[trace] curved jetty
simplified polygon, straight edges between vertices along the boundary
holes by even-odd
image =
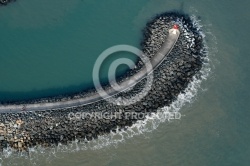
[[[151,88],[147,94],[139,101],[127,106],[121,105],[117,105],[102,99],[94,90],[87,93],[81,93],[70,96],[63,96],[59,98],[49,98],[30,101],[26,101],[9,104],[5,103],[0,106],[0,149],[2,150],[10,147],[18,151],[28,151],[30,147],[42,146],[47,147],[54,146],[59,144],[67,144],[75,140],[82,142],[98,138],[98,136],[125,129],[131,126],[139,120],[144,120],[147,116],[137,117],[135,119],[134,115],[139,113],[150,116],[152,113],[156,113],[158,109],[171,104],[175,101],[178,95],[183,93],[195,75],[199,75],[199,72],[203,65],[203,60],[206,55],[206,50],[204,46],[204,39],[201,31],[187,15],[174,12],[169,12],[156,16],[153,20],[149,22],[143,32],[144,37],[141,44],[142,52],[149,58],[152,65],[152,73],[154,77]],[[145,68],[144,64],[139,60],[136,65],[136,68],[128,71],[120,81],[120,93],[111,89],[106,89],[108,94],[117,98],[131,98],[136,95],[145,92],[143,88],[147,83],[145,78],[150,75]],[[85,117],[80,116],[86,113],[90,115],[97,113],[105,114],[105,117],[100,116],[94,117],[89,116]],[[171,30],[174,25],[178,25],[179,29]],[[118,114],[117,118],[112,116]],[[130,82],[126,81],[129,77]]]
[[[57,109],[70,107],[74,107],[83,105],[87,105],[102,100],[119,93],[125,90],[139,82],[155,69],[158,65],[159,66],[164,59],[171,51],[175,44],[178,39],[180,32],[178,29],[170,29],[169,32],[168,36],[166,40],[159,51],[156,54],[150,61],[150,64],[152,65],[152,69],[149,73],[147,70],[147,67],[143,67],[139,72],[122,82],[121,82],[119,86],[115,86],[114,88],[111,88],[106,91],[107,95],[103,97],[98,93],[93,94],[90,96],[78,99],[74,99],[67,101],[62,101],[51,103],[30,104],[20,105],[14,105],[0,106],[0,113],[15,112],[23,112],[25,107],[25,111],[41,111],[51,109]],[[147,65],[149,64],[144,64]]]

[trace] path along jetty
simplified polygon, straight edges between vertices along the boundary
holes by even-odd
[[[111,88],[107,89],[106,94],[107,92],[106,96],[102,96],[98,93],[97,92],[89,96],[78,99],[74,99],[67,101],[62,101],[51,103],[46,103],[18,105],[14,105],[0,106],[0,113],[15,112],[23,112],[25,107],[25,111],[43,111],[51,109],[60,109],[65,108],[74,107],[91,104],[107,98],[127,89],[131,87],[142,80],[158,66],[159,66],[164,59],[171,51],[175,44],[178,39],[180,32],[177,27],[174,29],[170,29],[166,40],[159,51],[156,54],[150,61],[150,63],[146,64],[145,65],[140,71],[119,84],[119,88],[118,86]],[[152,65],[152,67],[150,66],[151,70],[152,71],[147,71],[148,67],[145,67],[146,65]]]
[[[203,59],[206,54],[202,34],[199,28],[198,29],[188,15],[181,14],[174,12],[160,14],[149,22],[143,32],[144,38],[141,44],[142,49],[145,55],[149,57],[153,67],[152,72],[154,79],[150,90],[146,96],[139,101],[128,106],[120,105],[116,105],[102,99],[94,90],[88,93],[82,93],[72,96],[67,96],[59,98],[50,98],[38,100],[21,102],[22,104],[15,103],[11,104],[2,104],[0,107],[0,149],[4,149],[10,147],[18,151],[26,151],[31,147],[42,146],[46,147],[58,145],[59,143],[66,144],[75,140],[82,141],[96,139],[102,135],[128,128],[139,120],[143,120],[145,116],[140,119],[134,118],[133,113],[145,113],[149,114],[154,113],[161,107],[168,106],[174,101],[180,93],[184,93],[184,91],[195,75],[198,76],[203,64]],[[132,69],[126,73],[121,81],[121,91],[134,84],[133,88],[117,94],[111,90],[107,92],[117,98],[122,97],[130,98],[135,94],[142,93],[146,80],[147,73],[142,62],[138,61],[136,69]],[[95,113],[100,112],[112,115],[118,112],[121,116],[117,119],[102,118],[96,119],[89,117],[82,119],[71,117],[70,119],[69,114],[84,113]],[[169,30],[178,23],[179,29]],[[126,78],[132,78],[132,83],[126,82]],[[125,116],[128,111],[131,116]],[[22,109],[25,105],[25,111]]]

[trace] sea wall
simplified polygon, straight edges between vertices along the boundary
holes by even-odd
[[[199,71],[202,67],[205,53],[203,38],[200,31],[193,24],[189,16],[174,12],[172,13],[165,13],[157,16],[148,23],[143,33],[144,37],[141,44],[143,51],[151,60],[161,48],[168,36],[165,30],[171,29],[174,24],[178,24],[180,33],[179,38],[172,50],[160,65],[153,72],[154,78],[151,89],[147,95],[142,100],[128,106],[118,105],[113,104],[105,100],[98,101],[98,102],[86,105],[81,105],[74,107],[55,109],[50,109],[43,111],[25,111],[13,113],[9,112],[5,113],[1,113],[0,120],[0,149],[11,147],[20,151],[26,150],[30,147],[41,145],[46,147],[56,145],[60,143],[65,144],[71,141],[76,140],[82,141],[87,140],[96,139],[101,135],[116,131],[122,129],[126,129],[138,120],[144,120],[144,116],[139,119],[134,117],[132,113],[143,113],[149,115],[156,112],[158,108],[169,105],[174,101],[180,93],[184,93],[185,89],[193,78]],[[129,90],[115,95],[115,97],[124,97],[129,98],[135,94],[142,92],[142,87],[147,83],[145,78]],[[92,114],[97,112],[101,112],[111,116],[119,112],[119,118],[92,118],[91,116],[83,118],[68,117],[73,114],[86,113]],[[134,74],[144,65],[138,62],[138,69],[130,71],[123,77],[125,78]],[[91,96],[91,93],[86,94]]]

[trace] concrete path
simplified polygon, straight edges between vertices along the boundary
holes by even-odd
[[[113,88],[112,88],[106,91],[107,95],[103,97],[96,93],[90,96],[81,98],[79,99],[74,99],[66,101],[62,101],[50,103],[31,104],[21,105],[0,105],[0,113],[20,112],[29,111],[43,111],[45,110],[56,109],[74,107],[82,105],[86,105],[97,102],[104,99],[117,94],[120,92],[125,90],[139,82],[148,75],[149,72],[148,72],[146,67],[143,67],[139,72],[122,82],[119,87],[117,87],[115,91]],[[151,60],[150,62],[152,66],[150,73],[155,69],[162,63],[164,59],[171,51],[178,39],[180,34],[179,30],[176,28],[169,30],[169,34],[161,49],[156,54]],[[118,92],[117,89],[119,90]]]

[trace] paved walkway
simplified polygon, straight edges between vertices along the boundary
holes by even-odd
[[[122,82],[119,87],[119,91],[115,90],[112,88],[107,91],[106,90],[107,96],[102,97],[97,93],[96,93],[90,96],[81,98],[79,99],[74,99],[66,101],[62,101],[50,103],[26,104],[27,105],[4,105],[0,106],[0,113],[16,112],[31,111],[41,111],[53,109],[56,109],[72,107],[94,103],[119,93],[119,92],[123,91],[139,82],[140,81],[148,75],[147,69],[148,68],[144,67],[139,72]],[[169,54],[177,41],[179,37],[180,33],[178,29],[174,28],[169,30],[169,34],[161,49],[156,54],[151,60],[152,70],[151,72],[161,64],[166,56]]]

